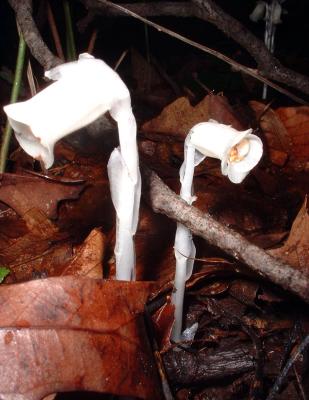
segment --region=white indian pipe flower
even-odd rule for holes
[[[184,152],[184,161],[181,167],[180,172],[181,190],[180,195],[187,203],[191,205],[195,199],[193,195],[193,183],[194,169],[206,156],[221,159],[221,170],[224,176],[226,174],[233,183],[240,183],[260,160],[263,150],[262,141],[255,135],[251,134],[252,129],[240,132],[229,126],[217,122],[213,120],[208,120],[210,121],[197,124],[190,131],[185,141]],[[175,307],[175,319],[171,339],[176,342],[181,341],[183,337],[181,332],[182,326],[183,305],[185,288],[185,283],[190,277],[192,273],[196,250],[190,230],[178,222],[177,224],[174,248],[176,263],[176,268],[174,282],[174,288],[171,299],[172,303]]]
[[[196,125],[190,130],[190,143],[200,152],[206,156],[216,158],[221,160],[221,170],[223,175],[228,176],[233,183],[241,183],[248,174],[252,168],[256,166],[262,156],[263,150],[262,140],[257,136],[251,133],[252,129],[242,131],[238,131],[232,127],[227,125],[221,124],[214,120],[210,120],[207,122],[203,122]]]
[[[258,1],[254,9],[250,15],[249,17],[253,22],[257,22],[260,20],[264,18],[266,9],[266,2],[264,1]]]
[[[172,303],[175,307],[175,319],[171,339],[176,342],[180,341],[182,339],[181,330],[182,326],[183,304],[184,299],[185,283],[190,277],[192,273],[196,251],[191,232],[187,227],[178,222],[175,237],[174,250],[176,261],[176,266],[174,282],[174,288],[171,299]],[[185,142],[184,153],[184,161],[180,169],[180,174],[181,190],[180,195],[187,203],[191,205],[195,199],[193,195],[193,181],[194,169],[198,164],[204,160],[205,156],[199,152],[196,152],[194,147],[190,141],[190,135],[188,135]]]
[[[108,172],[110,183],[110,187],[112,199],[117,214],[116,223],[116,242],[114,251],[116,260],[116,279],[121,280],[135,280],[135,259],[134,236],[136,232],[138,221],[141,190],[141,182],[140,177],[135,184],[130,176],[122,155],[117,147],[111,154],[108,164]]]
[[[264,1],[258,1],[255,8],[249,17],[253,22],[257,22],[263,18],[265,19],[264,43],[268,50],[273,54],[275,46],[275,41],[276,25],[282,23],[281,16],[284,11],[281,5],[285,0],[272,0],[271,3],[267,3]],[[267,85],[263,83],[263,89],[262,98],[266,100],[267,94]]]
[[[29,155],[43,162],[46,168],[50,168],[54,161],[54,145],[58,140],[75,131],[89,124],[108,111],[118,124],[120,150],[113,155],[109,164],[113,171],[108,171],[112,181],[112,197],[117,213],[118,226],[125,226],[128,232],[120,238],[116,237],[116,266],[118,279],[130,280],[134,275],[134,248],[132,235],[135,233],[138,217],[140,194],[140,177],[136,139],[136,122],[132,112],[130,94],[128,89],[117,73],[104,62],[85,53],[80,55],[78,61],[66,63],[56,67],[45,73],[46,77],[56,81],[27,101],[11,104],[4,107],[6,113],[20,145]],[[122,210],[123,202],[130,198],[125,218]],[[121,192],[117,193],[117,181]],[[129,218],[133,218],[131,222],[127,222]],[[121,223],[122,218],[126,221]]]
[[[281,4],[277,1],[276,1],[273,8],[271,17],[272,19],[272,23],[274,24],[278,24],[282,23],[281,17],[282,13],[282,8]]]

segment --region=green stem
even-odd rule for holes
[[[76,50],[74,36],[73,29],[72,20],[69,1],[68,0],[64,0],[63,4],[65,17],[66,33],[67,56],[68,61],[76,60]]]
[[[11,95],[10,103],[13,103],[17,101],[19,94],[22,80],[22,76],[25,57],[26,44],[23,37],[20,32],[19,41],[19,45],[16,64],[14,80]],[[2,173],[5,171],[10,142],[11,137],[12,129],[8,121],[7,121],[3,135],[2,144],[0,154],[0,172]]]

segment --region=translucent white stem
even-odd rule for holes
[[[136,123],[131,108],[130,103],[122,103],[116,108],[112,110],[111,114],[118,124],[120,147],[114,150],[111,155],[108,165],[108,171],[112,200],[117,213],[116,226],[116,242],[115,246],[116,270],[116,279],[123,280],[135,280],[135,260],[134,237],[137,228],[140,202],[141,188],[141,182],[140,173],[138,165],[138,157],[136,141]]]
[[[266,6],[266,10],[265,21],[266,19],[265,28],[265,35],[264,39],[265,45],[270,52],[274,54],[274,41],[276,29],[276,25],[273,20],[274,20],[274,15],[277,1],[273,0],[270,6],[268,3]],[[266,100],[267,96],[268,85],[264,83],[263,88],[262,99]]]
[[[121,222],[117,217],[116,226],[116,241],[114,250],[116,262],[116,279],[119,280],[127,280],[125,281],[135,280],[135,252],[133,234],[124,227],[123,227]]]
[[[196,252],[191,233],[184,225],[177,223],[177,227],[174,247],[176,262],[176,268],[174,284],[174,288],[171,300],[175,307],[175,320],[171,337],[172,340],[176,342],[181,340],[183,308],[183,305],[186,280],[191,276]],[[194,197],[192,196],[193,188],[193,182],[194,168],[196,163],[195,156],[195,148],[190,144],[189,137],[185,144],[185,159],[180,171],[181,189],[180,195],[188,204],[192,204]],[[202,155],[197,163],[205,157]]]
[[[177,225],[175,243],[175,247],[176,267],[174,283],[174,288],[171,300],[175,307],[175,319],[171,339],[176,342],[181,340],[182,325],[183,307],[185,287],[186,280],[191,276],[196,250],[192,238],[191,232],[186,227],[179,223]]]
[[[108,164],[108,172],[110,183],[111,196],[117,214],[116,225],[116,242],[115,246],[116,270],[116,279],[123,280],[130,280],[135,279],[135,262],[134,235],[136,231],[140,199],[141,186],[140,183],[140,177],[138,174],[138,180],[135,184],[132,180],[119,148],[115,148],[111,155]]]

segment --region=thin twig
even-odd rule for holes
[[[266,400],[274,400],[276,395],[281,389],[286,379],[288,373],[290,369],[294,364],[297,359],[306,349],[309,345],[309,335],[307,335],[297,349],[289,359],[286,364],[284,368],[278,377]]]
[[[157,368],[160,378],[162,386],[162,390],[165,400],[174,400],[168,381],[165,370],[161,355],[159,351],[158,345],[155,337],[155,333],[150,312],[150,308],[146,305],[144,314],[145,318],[146,326],[149,334],[148,336],[151,342],[153,352],[156,364],[157,364]]]
[[[27,77],[30,90],[31,96],[33,97],[37,92],[37,90],[35,82],[32,68],[30,60],[28,61],[27,70]]]
[[[198,7],[199,11],[197,11],[196,16],[201,18],[216,26],[219,29],[228,37],[233,39],[234,41],[247,50],[250,55],[254,58],[258,65],[258,69],[263,75],[301,91],[304,93],[309,94],[309,81],[308,77],[303,75],[284,66],[273,55],[266,47],[262,40],[259,39],[254,35],[243,25],[239,21],[223,11],[214,0],[191,0],[192,5],[194,4]]]
[[[62,60],[55,56],[49,49],[46,45],[42,38],[34,21],[32,15],[32,4],[31,0],[8,0],[9,3],[14,10],[16,15],[16,18],[22,33],[25,41],[31,53],[44,68],[45,69],[49,69],[53,67],[62,63]]]
[[[49,24],[53,38],[55,45],[58,57],[62,59],[63,60],[65,60],[65,58],[60,39],[58,31],[53,13],[52,9],[49,2],[47,2],[47,15]]]
[[[205,239],[209,243],[218,247],[239,261],[245,264],[252,270],[267,279],[287,290],[297,295],[309,304],[309,277],[300,271],[293,268],[289,265],[271,256],[262,249],[246,240],[243,236],[218,222],[207,213],[203,213],[195,207],[190,206],[165,185],[158,175],[144,166],[142,170],[144,190],[146,198],[155,212],[161,213],[189,228],[192,233]]]
[[[116,72],[117,70],[124,59],[128,53],[129,50],[127,49],[124,51],[123,51],[116,63],[114,69]]]
[[[307,104],[307,102],[283,88],[264,77],[260,75],[257,71],[251,68],[246,67],[219,52],[185,37],[171,30],[153,22],[118,4],[115,4],[107,0],[97,0],[98,2],[120,10],[126,14],[131,16],[158,30],[160,32],[162,32],[194,47],[202,51],[212,55],[221,60],[231,65],[236,69],[245,73],[268,85],[277,91],[289,97],[296,102],[302,104]]]
[[[97,29],[94,29],[91,35],[91,36],[88,46],[87,51],[90,55],[91,53],[92,55],[94,48],[97,37],[98,31]]]

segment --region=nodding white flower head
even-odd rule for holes
[[[264,1],[257,1],[257,2],[256,6],[252,12],[249,17],[253,22],[257,22],[264,18],[266,11],[266,2]]]
[[[133,236],[137,228],[141,189],[136,140],[136,123],[132,110],[129,90],[116,72],[111,69],[105,62],[85,53],[79,56],[78,61],[63,64],[46,72],[45,76],[56,81],[43,90],[28,101],[7,105],[4,109],[11,125],[22,148],[33,157],[42,161],[47,169],[51,167],[54,161],[53,149],[56,142],[65,136],[89,124],[108,111],[118,125],[120,148],[114,150],[109,165],[112,198],[117,214],[116,250],[115,248],[117,278],[128,280],[134,278],[135,257]]]
[[[283,10],[281,5],[277,0],[274,5],[274,6],[271,18],[272,18],[272,23],[274,24],[278,24],[282,23],[281,17]]]
[[[53,149],[56,142],[63,137],[91,123],[107,111],[111,111],[112,117],[118,121],[127,110],[131,110],[130,103],[130,95],[126,86],[116,72],[104,62],[86,53],[80,55],[78,61],[66,63],[56,67],[45,73],[46,78],[56,81],[27,101],[11,104],[4,107],[10,123],[22,148],[31,156],[42,161],[47,169],[51,167],[54,161]],[[128,107],[120,107],[126,103]]]
[[[241,183],[248,174],[257,164],[262,157],[263,147],[261,139],[252,133],[252,129],[242,131],[238,131],[230,126],[218,123],[217,121],[211,120],[207,122],[203,122],[196,125],[190,130],[190,143],[201,153],[206,156],[216,158],[221,160],[221,170],[223,175],[227,175],[233,183]]]

